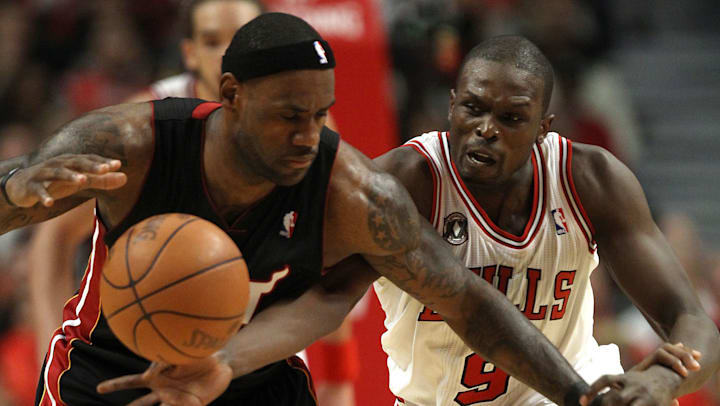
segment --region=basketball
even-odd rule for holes
[[[111,248],[101,278],[100,294],[102,309],[111,330],[124,345],[143,358],[178,365],[187,364],[216,352],[237,332],[242,323],[249,292],[249,277],[246,264],[238,248],[229,236],[213,223],[191,215],[175,213],[150,217],[128,229]]]

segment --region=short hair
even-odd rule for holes
[[[282,13],[265,13],[253,19],[237,30],[223,57],[221,69],[222,73],[231,72],[238,82],[291,70],[317,69],[321,70],[335,68],[335,62],[334,55],[330,46],[312,26],[302,19],[293,15]]]
[[[481,59],[510,64],[517,68],[528,72],[541,79],[543,83],[543,109],[547,112],[554,85],[554,75],[552,66],[548,59],[537,46],[525,37],[516,35],[504,35],[491,38],[482,42],[471,49],[463,60],[459,72],[462,73],[469,62],[477,59]]]
[[[236,32],[225,54],[247,54],[252,52],[296,44],[308,41],[322,40],[321,35],[306,21],[294,15],[276,12],[262,14],[247,23]]]
[[[235,1],[249,3],[258,7],[260,12],[264,12],[264,7],[260,0],[185,0],[181,2],[180,11],[180,20],[183,38],[189,39],[193,37],[195,28],[194,23],[194,14],[196,9],[204,3],[215,1]]]

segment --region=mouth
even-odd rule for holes
[[[308,168],[314,161],[315,157],[314,153],[310,155],[306,155],[296,156],[290,157],[285,160],[290,167],[297,169]]]
[[[471,163],[475,165],[490,166],[495,165],[496,161],[493,157],[485,153],[477,151],[469,152],[467,154],[468,159]]]

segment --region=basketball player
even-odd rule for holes
[[[127,102],[140,102],[171,97],[187,97],[208,100],[219,100],[219,87],[222,56],[237,29],[260,14],[264,8],[258,0],[191,0],[183,2],[180,14],[183,38],[179,46],[187,72],[162,79],[152,84],[145,90],[131,97]],[[31,243],[30,261],[33,272],[30,276],[31,283],[30,296],[33,304],[32,309],[38,344],[38,354],[41,361],[47,350],[46,340],[60,323],[58,310],[77,287],[77,278],[73,276],[74,256],[83,242],[90,238],[92,233],[94,202],[91,200],[61,216],[39,225]],[[319,383],[318,396],[324,404],[340,404],[347,406],[354,404],[354,393],[352,380],[339,380],[330,384]],[[336,332],[332,332],[327,338],[341,357],[357,362],[357,354],[353,346],[355,342],[347,338],[351,333],[351,325],[345,322]],[[334,128],[334,123],[328,123],[329,128]]]
[[[145,90],[131,97],[127,102],[139,102],[168,97],[189,97],[207,100],[219,100],[218,94],[222,56],[237,29],[260,14],[263,8],[257,0],[191,0],[184,2],[180,14],[183,36],[180,47],[187,72],[166,78],[153,83]],[[91,236],[94,202],[90,201],[63,215],[39,225],[31,243],[31,288],[30,292],[37,335],[41,344],[40,354],[43,358],[47,348],[44,342],[59,323],[56,311],[76,288],[76,282],[73,273],[73,255],[84,241]]]
[[[602,148],[574,143],[549,130],[554,115],[546,113],[553,85],[552,67],[537,47],[523,37],[505,36],[484,41],[470,52],[462,64],[449,109],[450,132],[428,132],[376,159],[376,164],[393,175],[407,188],[421,215],[427,218],[465,266],[495,286],[557,347],[585,380],[594,381],[592,394],[607,386],[613,388],[599,404],[668,405],[678,396],[695,391],[719,368],[720,350],[717,327],[705,313],[683,270],[651,217],[642,189],[628,168]],[[390,387],[399,405],[547,405],[558,401],[544,397],[466,345],[437,310],[415,299],[389,278],[382,277],[374,285],[387,317],[381,343],[388,356]],[[600,259],[666,343],[629,372],[623,374],[616,345],[599,346],[593,337],[593,299],[589,275]],[[700,350],[703,368],[694,359],[699,355],[688,348]]]
[[[108,378],[141,372],[150,365],[124,348],[111,333],[100,311],[97,287],[107,250],[128,227],[147,217],[163,212],[184,212],[204,217],[226,230],[244,254],[253,282],[246,320],[280,299],[299,295],[321,278],[322,267],[359,253],[377,271],[436,310],[471,347],[555,401],[575,405],[588,386],[543,335],[496,290],[463,267],[419,213],[403,186],[324,126],[326,114],[334,102],[334,57],[328,44],[305,21],[283,13],[263,14],[238,30],[223,59],[223,73],[220,84],[222,104],[190,99],[175,99],[109,107],[86,114],[62,127],[34,153],[0,162],[2,202],[0,206],[0,232],[49,219],[93,197],[97,202],[97,214],[90,265],[77,296],[68,301],[64,310],[65,321],[52,338],[40,382],[37,400],[39,404],[103,405],[124,404],[139,397],[134,405],[164,404],[177,405],[230,404],[316,405],[308,375],[296,359],[274,363],[246,376],[234,374],[233,363],[242,363],[241,354],[232,353],[232,342],[224,351],[190,366],[163,368],[148,394],[145,389],[97,394],[95,385]],[[281,221],[290,212],[295,219],[286,229]]]
[[[598,385],[612,383],[617,390],[607,395],[604,404],[634,398],[634,404],[668,404],[674,398],[699,389],[720,365],[720,345],[717,328],[704,311],[683,270],[653,220],[640,185],[628,168],[602,148],[572,142],[549,130],[554,115],[546,113],[554,83],[551,64],[534,44],[522,37],[507,36],[490,39],[476,46],[466,57],[450,99],[450,132],[429,132],[375,160],[405,185],[422,215],[427,218],[466,266],[503,292],[532,323],[540,329],[589,383],[604,375],[623,373],[616,345],[598,346],[593,337],[593,299],[590,274],[600,259],[665,342],[682,343],[702,352],[703,369],[690,371],[686,378],[662,364],[601,380]],[[397,405],[443,405],[454,404],[545,405],[548,400],[501,369],[492,367],[458,338],[436,312],[411,297],[383,277],[374,286],[387,315],[383,346],[388,355],[391,390],[398,396]]]

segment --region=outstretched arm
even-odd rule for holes
[[[666,367],[659,365],[650,366],[643,373],[647,380],[658,387],[653,392],[676,397],[697,390],[717,370],[720,363],[720,337],[716,326],[704,311],[685,273],[663,235],[653,220],[640,184],[628,168],[608,152],[597,147],[573,144],[573,177],[581,200],[595,229],[595,235],[601,260],[621,288],[639,309],[661,338],[668,343],[683,343],[686,347],[698,350],[702,355],[700,361],[702,368],[690,371],[686,378]]]
[[[124,195],[116,195],[117,199],[104,199],[111,195],[113,190],[125,185],[129,175],[134,186],[139,186],[143,176],[133,176],[143,174],[149,162],[149,156],[152,134],[149,105],[121,105],[94,111],[75,120],[62,127],[33,153],[0,163],[0,173],[5,176],[5,195],[0,200],[0,233],[52,218],[95,196],[104,202],[100,205],[122,207],[126,199],[135,197],[133,191],[126,187]],[[118,172],[122,164],[124,172]],[[6,176],[15,169],[10,177]]]

